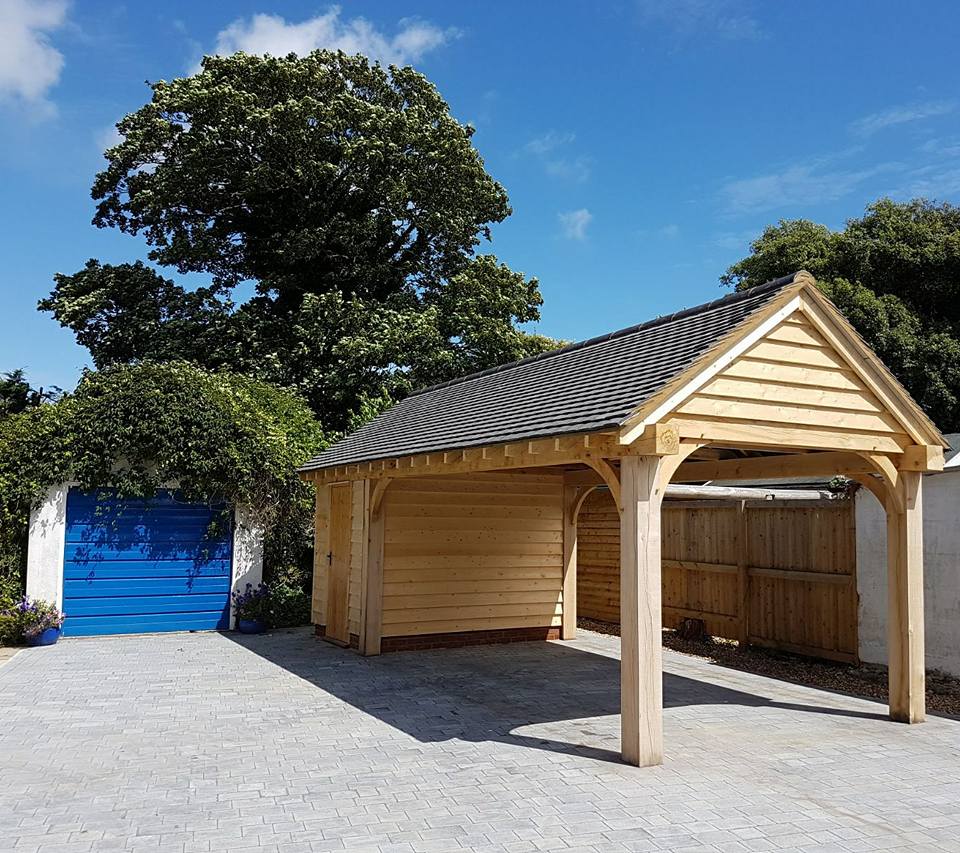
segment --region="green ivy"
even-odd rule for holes
[[[87,489],[113,487],[126,497],[148,496],[174,481],[191,501],[221,500],[246,506],[253,521],[268,530],[268,548],[285,576],[288,564],[300,561],[310,522],[311,490],[296,475],[296,468],[325,445],[325,435],[306,403],[299,396],[254,379],[228,373],[210,373],[183,362],[115,366],[84,374],[76,390],[53,403],[0,419],[0,558],[7,577],[22,567],[22,545],[30,508],[38,504],[52,485],[69,481]]]

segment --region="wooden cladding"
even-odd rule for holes
[[[685,435],[711,435],[712,428],[730,435],[740,435],[743,442],[750,442],[750,428],[782,430],[781,440],[786,444],[818,448],[846,448],[896,452],[913,443],[900,424],[852,367],[801,311],[796,311],[676,407],[668,419]],[[777,432],[768,437],[755,434],[757,443],[775,443]]]
[[[391,484],[384,497],[383,637],[390,637],[515,628],[540,628],[560,625],[562,612],[563,531],[561,474],[479,473],[470,475],[400,479]]]
[[[855,661],[857,652],[857,611],[855,530],[852,501],[825,505],[747,505],[741,519],[739,504],[689,504],[667,501],[662,505],[663,620],[666,627],[676,627],[685,616],[703,619],[709,634],[740,640],[745,631],[749,642],[832,659]],[[599,489],[585,500],[578,521],[578,615],[619,623],[619,516],[608,493]]]

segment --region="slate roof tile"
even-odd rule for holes
[[[751,289],[734,293],[709,303],[547,353],[439,384],[412,394],[306,463],[300,470],[305,471],[378,459],[619,427],[642,404],[794,281],[794,274]]]

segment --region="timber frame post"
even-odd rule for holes
[[[562,640],[575,640],[577,627],[577,560],[578,556],[577,527],[577,518],[580,502],[580,489],[573,485],[564,485],[562,493],[563,535],[562,617],[560,635]]]
[[[620,458],[620,606],[621,628],[621,754],[624,762],[637,766],[651,766],[663,763],[662,583],[661,578],[661,505],[668,484],[684,460],[703,446],[702,442],[668,440],[650,449],[658,451],[657,455],[631,455]],[[657,428],[657,441],[670,434]]]
[[[383,601],[384,538],[385,516],[383,504],[383,495],[390,482],[389,478],[384,478],[374,484],[368,483],[365,503],[367,536],[365,541],[366,551],[363,564],[361,620],[359,642],[359,652],[365,656],[375,656],[381,653]]]
[[[662,458],[657,456],[628,456],[621,460],[621,489],[623,508],[621,516],[620,597],[621,625],[621,750],[623,761],[636,766],[650,766],[662,763],[663,751],[662,715],[662,692],[661,533],[659,479]]]
[[[908,723],[919,723],[925,721],[925,647],[924,628],[922,471],[943,469],[942,448],[907,448],[898,467],[890,458],[876,454],[862,454],[873,466],[876,477],[866,474],[854,475],[856,479],[876,496],[885,510],[887,534],[887,638],[889,713],[892,720]]]
[[[899,500],[895,501],[891,493],[885,503],[887,522],[888,597],[888,649],[889,713],[893,720],[908,723],[924,722],[925,716],[925,687],[922,510],[922,474],[917,471],[900,471],[896,484],[887,484],[888,492],[897,489]]]

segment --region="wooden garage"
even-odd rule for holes
[[[640,766],[662,761],[661,560],[661,504],[667,484],[847,474],[875,492],[887,510],[891,717],[910,723],[924,719],[921,472],[942,468],[944,441],[937,429],[830,302],[821,294],[809,273],[801,272],[713,302],[539,356],[434,386],[407,398],[311,460],[300,473],[317,488],[316,553],[313,617],[320,635],[370,656],[397,649],[543,638],[571,639],[576,632],[577,516],[585,500],[600,485],[610,490],[620,518],[621,746],[623,760]]]

